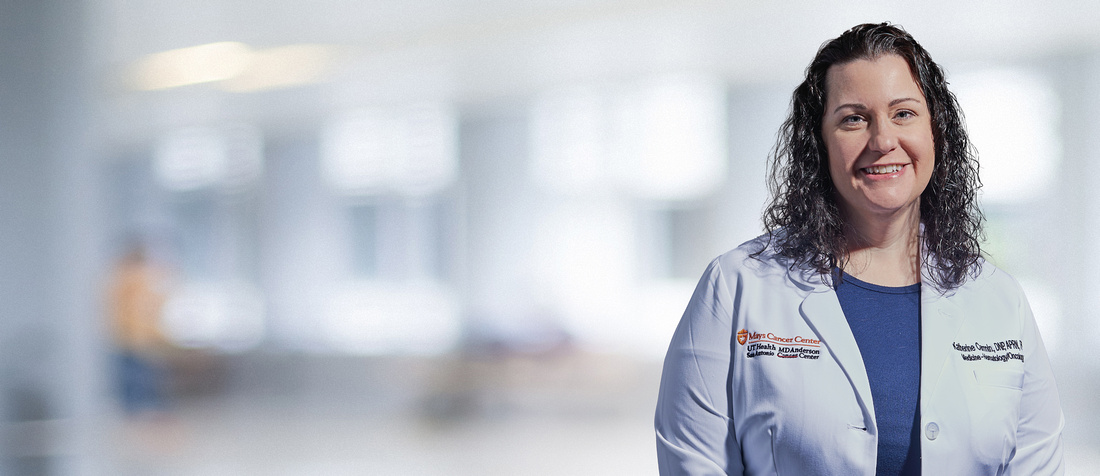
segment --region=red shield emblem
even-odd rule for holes
[[[747,340],[748,334],[748,332],[744,329],[742,329],[737,332],[737,342],[742,345],[744,345]]]

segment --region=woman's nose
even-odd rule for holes
[[[872,150],[883,154],[887,154],[898,147],[898,138],[897,131],[894,125],[887,120],[884,124],[882,121],[872,125],[870,131],[871,135],[868,147]]]

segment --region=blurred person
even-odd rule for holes
[[[661,475],[824,474],[836,475],[999,474],[1045,475],[1064,473],[1062,433],[1064,418],[1048,358],[1025,296],[1016,280],[981,257],[982,215],[977,206],[978,163],[963,125],[961,112],[940,68],[905,30],[887,23],[859,25],[823,45],[805,72],[772,155],[770,186],[772,197],[763,217],[766,233],[713,260],[702,277],[675,332],[665,360],[655,419],[659,467]]]
[[[118,390],[125,411],[132,416],[155,415],[163,413],[167,408],[166,396],[167,370],[164,356],[169,346],[161,331],[160,318],[166,295],[167,273],[150,260],[143,245],[135,244],[122,256],[113,274],[109,291],[109,301],[110,322],[114,344],[116,348]]]

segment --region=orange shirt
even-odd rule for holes
[[[164,339],[160,327],[160,316],[164,301],[164,295],[160,288],[163,278],[160,272],[149,265],[139,262],[130,261],[123,264],[116,272],[112,282],[110,293],[113,334],[116,342],[123,349],[140,352],[152,351],[162,346]]]

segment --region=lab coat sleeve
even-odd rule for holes
[[[742,475],[743,467],[738,444],[735,440],[730,410],[729,377],[731,373],[732,314],[733,300],[717,259],[709,267],[700,281],[674,334],[665,359],[655,418],[658,463],[661,476],[700,475]]]
[[[1048,357],[1029,305],[1024,297],[1021,302],[1024,325],[1024,359],[1025,367],[1017,439],[1016,453],[1006,469],[1005,475],[1061,475],[1065,472],[1063,459],[1062,436],[1065,420],[1060,404],[1059,396]]]

